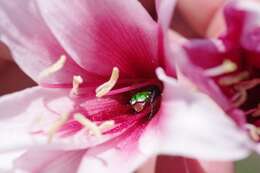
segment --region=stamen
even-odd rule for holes
[[[73,87],[70,93],[70,95],[78,95],[79,93],[79,88],[80,84],[84,83],[83,82],[83,78],[80,76],[73,76]]]
[[[241,81],[245,80],[249,77],[249,73],[246,71],[242,72],[237,75],[231,76],[222,77],[219,81],[219,84],[223,86],[228,86],[236,84],[240,82]]]
[[[244,104],[247,99],[247,94],[246,90],[242,89],[240,90],[239,90],[237,94],[232,98],[232,103],[233,101],[234,106],[239,107]]]
[[[106,121],[99,125],[99,128],[101,132],[103,132],[107,130],[112,128],[113,126],[114,128],[115,122],[112,120],[108,121]]]
[[[254,79],[249,81],[244,81],[240,83],[239,84],[234,86],[234,89],[237,90],[237,94],[232,98],[232,102],[233,101],[235,106],[240,107],[247,99],[247,91],[255,87],[260,84],[260,80],[258,79]]]
[[[253,88],[260,84],[260,79],[252,79],[254,80],[244,81],[240,83],[240,84],[235,86],[235,88],[239,90],[240,89],[248,90]]]
[[[229,60],[224,60],[224,62],[220,65],[219,66],[208,69],[205,71],[205,75],[210,76],[212,77],[217,76],[224,74],[233,72],[237,69],[237,65],[233,62]]]
[[[42,71],[38,76],[38,77],[40,80],[51,75],[51,74],[55,73],[60,70],[62,69],[66,62],[66,56],[64,55],[62,55],[56,62],[49,67]]]
[[[116,67],[114,67],[110,78],[109,81],[108,81],[101,85],[96,89],[96,97],[102,97],[106,95],[116,84],[119,78],[119,69]]]
[[[259,135],[260,133],[260,129],[259,129],[255,126],[251,124],[247,124],[246,128],[247,127],[248,128],[250,137],[255,141],[258,142],[260,139]]]
[[[48,143],[52,143],[51,142],[53,138],[53,137],[56,133],[67,121],[69,117],[69,114],[64,114],[60,116],[60,117],[53,125],[48,131],[47,134],[48,132]]]
[[[79,113],[78,113],[74,115],[74,119],[84,126],[87,129],[97,137],[100,137],[102,134],[98,126],[94,123],[88,119],[83,115]]]

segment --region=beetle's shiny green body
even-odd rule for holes
[[[152,92],[150,91],[142,91],[144,92],[139,92],[132,96],[130,100],[130,104],[134,109],[137,112],[141,112],[145,107],[148,102],[150,102],[151,96],[152,96]]]
[[[151,91],[142,91],[144,92],[139,92],[132,96],[130,102],[131,105],[133,105],[137,103],[141,103],[149,101],[150,98],[152,93]]]

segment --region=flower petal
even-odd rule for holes
[[[158,22],[159,22],[161,26],[164,31],[168,31],[168,29],[170,25],[172,16],[173,16],[173,12],[176,2],[176,0],[156,0],[156,7],[158,18]]]
[[[199,161],[199,162],[201,166],[206,172],[215,173],[220,173],[218,172],[225,173],[235,173],[234,163],[232,162],[223,162],[211,161],[213,162],[205,161]]]
[[[89,150],[85,155],[81,163],[78,173],[86,173],[84,172],[93,173],[106,173],[110,172],[117,173],[121,173],[123,169],[124,173],[130,173],[136,170],[140,166],[149,158],[153,155],[141,153],[138,149],[137,143],[139,136],[142,131],[142,127],[136,127],[132,132],[123,134],[120,138],[110,142]]]
[[[69,96],[69,91],[67,90],[44,89],[40,87],[28,89],[20,92],[4,96],[0,99],[0,109],[2,110],[0,115],[1,119],[0,126],[1,126],[0,137],[2,140],[0,147],[0,152],[5,152],[9,150],[14,150],[32,147],[39,147],[43,146],[47,148],[71,149],[86,148],[90,146],[96,145],[112,138],[112,137],[118,133],[105,135],[100,138],[95,138],[93,139],[86,135],[86,131],[83,129],[75,134],[70,136],[61,136],[57,134],[53,139],[51,143],[48,143],[48,136],[46,133],[57,121],[61,115],[69,113],[72,116],[74,110],[75,102]]]
[[[238,1],[231,7],[233,7],[233,11],[236,11],[236,13],[241,13],[245,16],[243,22],[241,35],[240,33],[240,43],[242,47],[246,50],[247,61],[251,64],[258,68],[260,67],[260,61],[258,57],[259,57],[260,49],[259,45],[260,41],[260,28],[259,24],[260,16],[260,7],[259,9],[260,3],[257,1]],[[238,20],[239,18],[235,16],[235,17],[231,16],[232,18],[232,22]],[[233,43],[237,45],[237,42]]]
[[[72,173],[77,171],[79,165],[83,155],[84,155],[85,151],[84,150],[72,151],[55,151],[33,150],[29,150],[15,161],[14,170],[29,173],[37,172],[46,173]]]
[[[196,87],[211,97],[226,111],[230,110],[230,106],[229,102],[220,89],[212,79],[204,74],[204,70],[208,68],[212,67],[222,61],[224,57],[221,53],[222,47],[223,43],[216,40],[208,40],[204,41],[198,40],[191,43],[190,42],[184,45],[185,51],[177,47],[171,47],[175,54],[177,58],[176,59],[179,69],[180,76],[184,76],[190,81],[194,84],[196,84]],[[235,119],[240,119],[235,117],[231,117]],[[198,61],[199,58],[202,58],[202,60]],[[209,61],[210,58],[213,61]],[[198,66],[201,65],[202,67]]]
[[[158,64],[157,47],[157,40],[158,28],[156,24],[138,1],[106,0],[81,0],[75,1],[65,0],[58,0],[54,1],[50,0],[38,0],[38,5],[46,22],[60,42],[77,63],[89,71],[98,73],[98,74],[107,76],[115,65],[120,69],[122,76],[133,77],[151,77],[153,70]]]
[[[230,49],[234,48],[238,48],[237,45],[238,47],[237,43],[241,41],[241,34],[243,33],[244,23],[245,25],[246,14],[245,12],[236,8],[237,7],[235,6],[243,1],[239,0],[237,1],[230,1],[225,7],[224,11],[225,19],[227,27],[227,32],[221,37],[225,43],[228,48]]]
[[[0,154],[0,172],[3,173],[5,172],[3,171],[10,171],[12,169],[13,165],[13,161],[18,158],[18,157],[24,153],[24,151],[17,151],[13,152],[10,152],[2,154]]]
[[[259,8],[260,3],[256,1],[238,1],[236,5],[233,7],[238,11],[240,11],[246,16],[245,19],[243,27],[243,33],[240,35],[242,35],[241,42],[242,45],[249,50],[254,51],[259,53],[260,51],[260,47],[258,46],[260,41],[260,29],[259,22],[258,22],[260,19],[260,6]]]
[[[160,26],[159,45],[160,47],[159,52],[162,54],[159,56],[166,59],[160,60],[162,61],[160,65],[166,70],[168,74],[170,74],[174,76],[176,75],[175,62],[173,61],[175,56],[171,50],[170,45],[170,37],[169,28],[173,14],[174,9],[176,2],[176,0],[156,0],[156,7],[158,18],[158,22]],[[177,46],[175,43],[174,46]],[[169,59],[172,59],[170,62]]]
[[[81,68],[68,56],[65,51],[57,41],[48,28],[42,18],[33,0],[18,1],[20,2],[2,1],[0,3],[0,26],[1,40],[5,42],[9,47],[13,54],[14,59],[25,72],[36,81],[40,82],[37,78],[41,71],[45,69],[54,63],[59,59],[61,55],[67,55],[67,61],[62,69],[49,78],[44,80],[45,82],[54,83],[71,83],[73,75],[75,74],[84,76],[86,72]]]
[[[167,154],[180,155],[202,159],[225,160],[234,160],[246,157],[249,153],[251,143],[250,143],[245,131],[240,130],[236,125],[210,98],[203,94],[192,91],[189,92],[189,89],[184,86],[177,85],[168,78],[162,74],[159,74],[159,78],[163,80],[165,86],[161,108],[158,116],[149,125],[140,143],[141,151],[148,152],[161,152]],[[147,145],[147,141],[150,141],[150,145]]]

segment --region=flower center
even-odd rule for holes
[[[50,143],[55,136],[69,136],[74,134],[81,130],[87,131],[90,136],[98,137],[111,133],[116,133],[127,129],[136,124],[146,124],[159,110],[161,98],[161,93],[163,86],[161,82],[157,78],[153,77],[146,79],[135,79],[119,80],[119,68],[114,67],[108,81],[97,87],[95,91],[96,97],[88,97],[88,99],[84,99],[85,95],[84,87],[88,85],[85,84],[86,79],[84,79],[80,76],[73,76],[71,91],[69,93],[70,99],[75,99],[74,108],[70,112],[60,113],[59,117],[47,128],[48,142]],[[63,55],[57,62],[43,71],[40,76],[45,77],[54,73],[63,68],[66,59]],[[45,134],[46,130],[42,130]]]
[[[233,70],[228,73],[224,73],[214,76],[215,81],[219,84],[222,90],[225,94],[232,102],[234,106],[243,110],[246,115],[246,118],[248,123],[248,128],[251,136],[255,141],[259,141],[260,137],[255,137],[260,135],[260,129],[257,128],[260,127],[260,101],[259,103],[260,95],[260,74],[257,70],[252,67],[248,65],[244,65],[244,67],[237,68],[233,68]]]

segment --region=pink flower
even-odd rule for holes
[[[107,0],[37,0],[26,0],[18,2],[0,1],[0,29],[2,39],[11,49],[15,60],[26,73],[37,82],[39,86],[0,98],[1,119],[0,126],[0,135],[1,139],[0,152],[4,153],[21,150],[22,154],[15,160],[13,170],[27,172],[69,173],[76,172],[130,172],[134,170],[149,157],[159,153],[223,160],[237,159],[245,156],[249,152],[243,146],[244,137],[233,122],[226,118],[223,111],[220,115],[221,110],[205,95],[195,92],[164,73],[163,69],[169,74],[175,76],[175,72],[166,61],[165,57],[172,57],[166,35],[175,2],[170,0],[157,1],[158,23],[154,21],[137,1]]]
[[[259,75],[260,60],[259,62],[260,51],[259,47],[260,41],[260,28],[259,24],[260,18],[260,13],[259,2],[251,1],[246,1],[238,0],[226,4],[224,12],[226,24],[226,33],[215,39],[203,39],[193,40],[184,44],[184,47],[189,58],[188,60],[184,58],[178,60],[182,74],[193,82],[197,84],[198,88],[206,93],[213,98],[226,113],[230,117],[236,122],[238,126],[246,132],[251,139],[248,139],[247,143],[254,149],[254,145],[259,143],[260,139],[260,119],[259,88],[260,84]],[[259,144],[255,147],[259,152]]]

